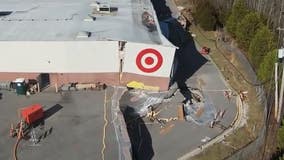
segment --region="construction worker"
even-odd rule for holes
[[[229,91],[224,91],[224,97],[226,97],[227,98],[229,103],[230,103],[231,96],[231,92]]]

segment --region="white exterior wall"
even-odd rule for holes
[[[0,68],[0,72],[35,73],[118,73],[120,68],[120,63],[118,47],[118,41],[0,41],[0,53],[1,57]],[[164,77],[169,78],[173,61],[175,51],[175,47],[169,47],[157,45],[146,44],[127,42],[125,48],[122,72],[128,73],[132,73],[144,76],[157,77]],[[142,67],[154,68],[159,61],[162,61],[159,67],[150,72],[144,71],[139,68],[137,64],[137,57],[144,49],[154,49],[160,56],[159,60],[155,54],[145,52],[140,62],[141,62]],[[147,57],[151,57],[154,61],[152,65],[147,65],[145,62]]]
[[[172,65],[175,52],[175,48],[173,47],[169,47],[157,45],[153,45],[136,43],[127,42],[125,48],[125,55],[124,59],[123,72],[133,73],[142,75],[146,76],[161,77],[169,77],[170,75]],[[154,49],[159,52],[162,58],[162,62],[161,66],[157,69],[153,69],[156,71],[146,72],[141,70],[138,66],[136,61],[139,53],[145,49]],[[145,57],[143,58],[142,59],[141,64],[146,68],[154,68],[157,63],[158,60],[154,57],[158,57],[150,53],[145,53]],[[148,57],[153,57],[154,61],[153,65],[148,65],[142,62]]]
[[[0,54],[1,58],[0,67],[0,72],[17,72],[60,73],[89,73],[112,72],[119,72],[118,47],[118,42],[112,41],[0,41]]]

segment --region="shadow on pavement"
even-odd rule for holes
[[[178,63],[176,72],[174,76],[174,82],[177,82],[180,91],[186,99],[186,101],[191,99],[191,93],[186,84],[187,79],[189,78],[207,62],[208,60],[200,54],[196,47],[194,42],[193,39],[191,39],[184,44],[181,48],[176,51],[176,56]]]
[[[178,47],[178,48],[175,53],[173,68],[173,73],[172,78],[170,83],[170,87],[175,82],[177,82],[178,87],[185,98],[189,100],[191,99],[191,93],[186,84],[186,80],[192,76],[195,72],[205,64],[208,60],[200,54],[195,45],[193,38],[190,33],[187,32],[181,25],[177,20],[169,17],[166,17],[169,19],[165,21],[160,22],[162,23],[166,23],[166,28],[167,28],[165,32],[169,33],[167,39],[173,44]],[[168,11],[161,10],[159,13],[163,15],[167,15]],[[158,2],[160,3],[156,4],[156,8],[160,8],[159,4],[164,5],[164,3],[162,2]]]
[[[127,128],[128,133],[131,143],[132,152],[132,156],[133,160],[150,160],[152,159],[154,155],[154,151],[152,145],[152,139],[150,134],[142,118],[135,111],[132,107],[128,106],[122,109],[121,110],[123,114]]]
[[[45,111],[44,112],[44,120],[48,119],[50,117],[57,112],[63,108],[64,107],[59,104],[57,104],[51,107]]]
[[[35,122],[34,123],[32,126],[34,128],[39,127],[37,126],[43,127],[45,124],[45,120],[46,120],[57,112],[63,108],[64,107],[59,104],[57,104],[51,107],[45,111],[44,110],[43,116],[44,117],[40,119]]]

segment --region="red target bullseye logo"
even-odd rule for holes
[[[163,58],[160,53],[157,50],[149,48],[147,49],[145,49],[139,52],[136,58],[136,64],[138,68],[142,71],[147,73],[151,73],[156,71],[161,67],[163,62]]]

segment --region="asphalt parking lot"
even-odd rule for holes
[[[0,101],[0,136],[0,160],[8,160],[13,158],[13,147],[16,141],[16,138],[10,138],[9,135],[10,124],[15,123],[19,120],[17,114],[17,109],[37,103],[43,104],[46,117],[43,131],[51,131],[47,134],[42,136],[39,143],[35,144],[28,140],[22,140],[19,145],[18,150],[18,156],[19,160],[40,160],[62,159],[75,160],[82,159],[87,160],[102,159],[103,155],[105,159],[117,159],[118,155],[118,146],[116,136],[114,133],[114,129],[111,123],[111,115],[109,99],[111,98],[113,89],[108,89],[105,91],[81,91],[65,92],[61,94],[52,92],[43,92],[29,97],[23,96],[18,96],[12,92],[0,90],[2,94],[2,98]],[[108,123],[105,129],[105,137],[103,140],[104,129],[105,123],[104,116],[106,116]],[[38,138],[42,134],[41,130],[35,129]],[[104,104],[105,102],[106,112],[104,112]],[[103,143],[105,143],[105,149],[103,149]],[[104,154],[102,155],[102,149]]]

